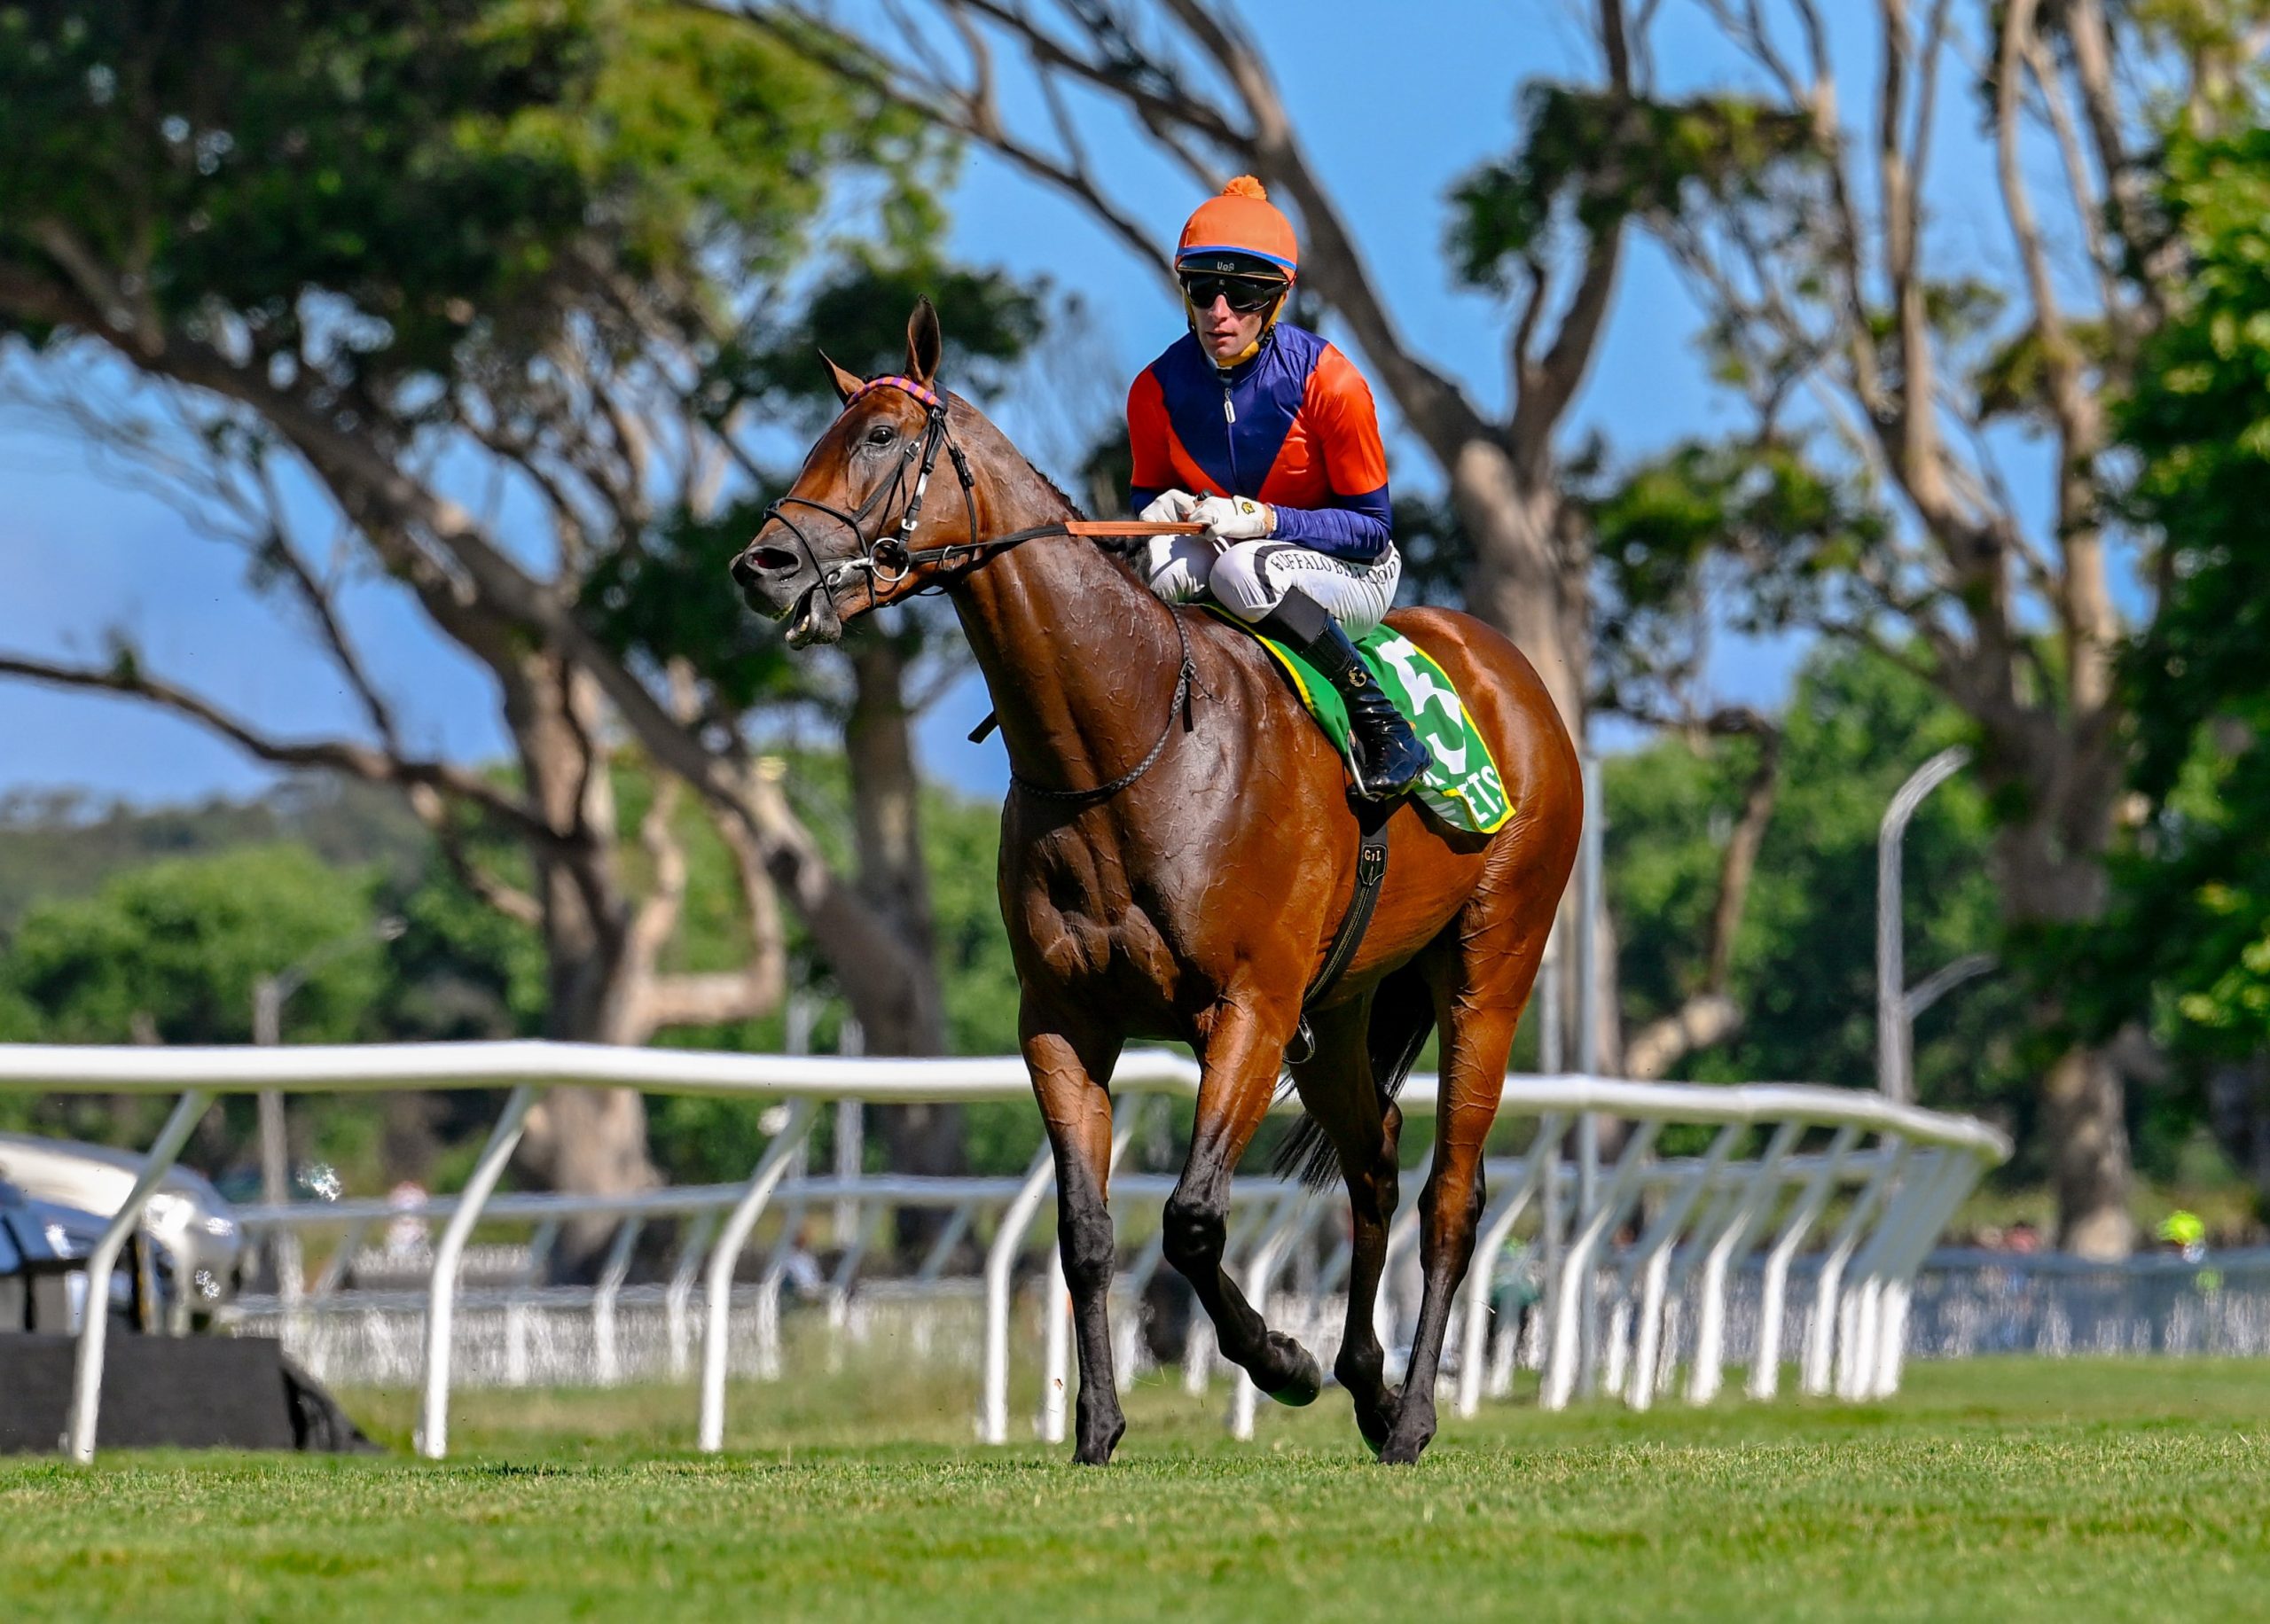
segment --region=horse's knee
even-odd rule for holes
[[[1220,1208],[1178,1194],[1169,1200],[1163,1211],[1162,1239],[1163,1256],[1185,1277],[1201,1277],[1218,1268],[1225,1244],[1225,1220]]]
[[[1115,1261],[1115,1243],[1109,1214],[1100,1207],[1088,1211],[1061,1214],[1060,1248],[1067,1284],[1076,1295],[1082,1295],[1108,1287]]]

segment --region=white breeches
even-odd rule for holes
[[[1230,613],[1249,622],[1262,621],[1296,585],[1355,637],[1379,625],[1391,606],[1400,577],[1400,556],[1391,543],[1379,560],[1368,565],[1351,564],[1288,542],[1264,540],[1238,543],[1224,548],[1202,535],[1152,536],[1140,565],[1153,591],[1170,603],[1190,603],[1208,596]]]

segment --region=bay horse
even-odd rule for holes
[[[935,387],[943,339],[927,299],[910,318],[904,374],[867,381],[827,362],[844,407],[731,570],[750,606],[788,624],[793,646],[835,640],[846,621],[929,587],[951,597],[991,694],[1013,772],[1003,815],[998,889],[1020,985],[1020,1042],[1056,1164],[1061,1260],[1074,1308],[1079,1368],[1076,1460],[1105,1464],[1123,1433],[1106,1310],[1115,1247],[1107,1198],[1113,1113],[1107,1081],[1130,1037],[1182,1039],[1195,1050],[1202,1075],[1187,1161],[1163,1212],[1163,1251],[1212,1317],[1222,1353],[1282,1403],[1312,1402],[1323,1383],[1315,1356],[1265,1323],[1222,1266],[1232,1173],[1272,1102],[1308,988],[1353,897],[1359,831],[1338,755],[1253,636],[1157,598],[1123,561],[1074,532],[1078,511],[977,410]],[[1553,701],[1527,659],[1498,632],[1461,613],[1413,608],[1389,621],[1448,672],[1496,759],[1514,813],[1494,835],[1456,834],[1407,799],[1387,815],[1389,878],[1358,952],[1310,1018],[1309,1057],[1289,1065],[1314,1164],[1345,1179],[1353,1222],[1346,1329],[1335,1365],[1366,1441],[1383,1462],[1414,1462],[1435,1434],[1438,1359],[1485,1198],[1480,1162],[1519,1022],[1577,850],[1581,809],[1577,756]],[[1442,1034],[1436,1152],[1421,1196],[1423,1305],[1402,1390],[1389,1386],[1372,1317],[1398,1189],[1397,1089],[1435,1027]],[[934,472],[947,497],[924,508]]]

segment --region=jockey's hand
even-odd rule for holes
[[[1190,517],[1206,526],[1209,536],[1218,542],[1235,542],[1261,539],[1270,535],[1275,527],[1275,512],[1265,504],[1241,496],[1209,496],[1196,503]]]
[[[1217,543],[1256,543],[1276,527],[1276,513],[1251,496],[1206,496],[1190,513]]]
[[[1192,493],[1178,488],[1170,488],[1162,492],[1140,511],[1138,519],[1150,522],[1178,523],[1188,520],[1198,504]]]

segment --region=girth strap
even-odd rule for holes
[[[1315,1040],[1308,1016],[1331,992],[1358,950],[1373,915],[1388,869],[1387,808],[1358,813],[1363,819],[1353,894],[1316,978],[1303,998],[1301,1020],[1285,1054],[1288,1064],[1303,1064],[1315,1056]]]

